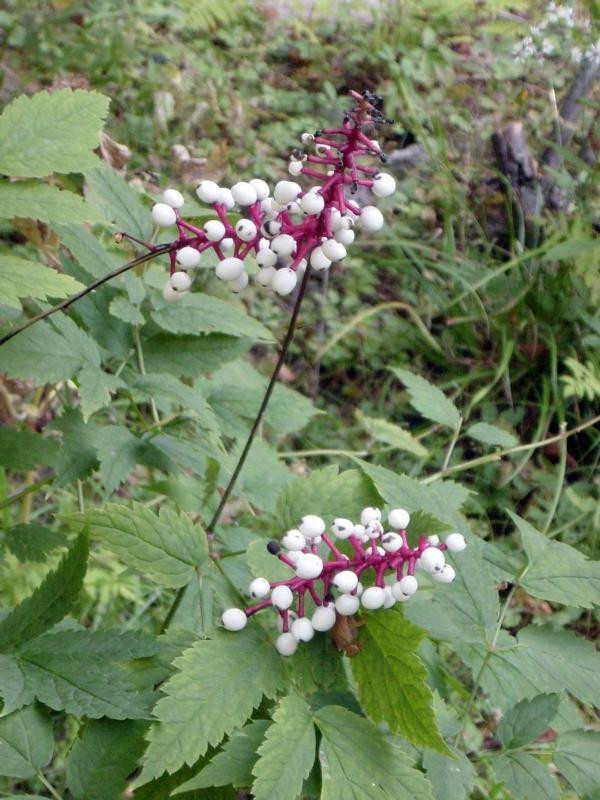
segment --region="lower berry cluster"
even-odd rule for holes
[[[387,521],[391,530],[385,531],[380,509],[368,507],[363,510],[358,525],[346,518],[335,518],[328,534],[324,520],[315,515],[304,515],[297,529],[287,531],[281,541],[273,540],[268,543],[267,550],[294,571],[294,577],[287,580],[271,582],[262,577],[255,578],[249,585],[249,593],[257,602],[244,609],[230,608],[222,613],[222,623],[229,631],[238,631],[244,628],[250,615],[270,606],[277,610],[280,635],[276,641],[277,650],[284,656],[292,655],[300,643],[310,641],[316,632],[331,631],[339,617],[353,616],[361,607],[370,610],[392,607],[397,602],[406,602],[417,592],[419,584],[414,572],[420,568],[438,582],[449,583],[455,579],[455,570],[445,559],[445,552],[461,552],[467,544],[460,533],[450,533],[442,544],[437,536],[420,536],[416,547],[410,548],[407,535],[411,515],[402,508],[390,510]],[[346,540],[352,549],[352,555],[346,555],[337,547],[334,540]],[[374,578],[373,585],[364,586],[360,579],[367,574]],[[309,617],[306,611],[307,596],[316,608]]]

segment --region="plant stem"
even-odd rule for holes
[[[17,335],[32,326],[36,323],[45,319],[58,311],[65,310],[75,302],[110,280],[141,264],[153,259],[169,251],[170,245],[162,245],[147,253],[125,264],[87,285],[83,290],[33,317],[0,338],[0,346],[4,344]]]
[[[139,331],[139,326],[133,326],[133,334],[139,369],[142,376],[146,375],[145,365],[142,346]],[[161,424],[160,419],[155,401],[151,396],[150,401],[151,411],[154,422],[158,427]]]
[[[243,467],[265,413],[280,372],[285,362],[289,348],[293,339],[300,310],[305,294],[311,267],[309,262],[306,268],[284,339],[281,346],[281,351],[244,447],[224,492],[220,502],[206,529],[207,533],[212,533],[220,518]],[[168,628],[184,596],[186,586],[182,586],[178,591],[168,611],[161,628],[161,634]]]
[[[38,779],[56,800],[63,800],[62,796],[60,795],[52,785],[38,769],[36,774]]]
[[[0,502],[0,510],[6,508],[14,503],[18,502],[19,500],[49,483],[54,479],[54,476],[49,476],[29,485],[25,488],[1,501]]]

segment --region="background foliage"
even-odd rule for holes
[[[598,7],[579,3],[574,38],[545,61],[515,62],[510,50],[545,13],[537,4],[451,0],[379,5],[315,3],[307,14],[236,2],[9,2],[0,11],[2,37],[0,143],[0,314],[3,331],[126,261],[133,252],[113,239],[116,229],[149,238],[151,198],[171,183],[191,193],[198,176],[226,182],[258,175],[274,180],[301,132],[338,119],[348,87],[379,89],[396,124],[382,134],[400,190],[387,204],[385,235],[362,242],[328,277],[313,278],[292,355],[222,524],[207,538],[204,531],[249,430],[290,314],[290,303],[253,289],[237,300],[205,272],[183,303],[166,307],[161,295],[166,265],[157,261],[110,284],[0,347],[0,507],[3,568],[0,574],[0,790],[7,796],[87,799],[207,797],[305,798],[595,798],[600,796],[600,660],[595,648],[600,600],[597,407],[600,395],[597,159],[583,156],[597,150],[598,97],[592,94],[555,177],[568,201],[564,212],[542,218],[543,235],[533,248],[514,219],[488,143],[491,133],[507,119],[522,120],[535,156],[551,139],[556,105],[576,74],[569,49],[598,39]],[[470,546],[454,563],[458,580],[442,592],[426,586],[404,610],[370,615],[355,659],[341,659],[325,635],[285,662],[275,652],[268,620],[233,636],[217,630],[220,609],[239,602],[250,578],[272,568],[263,546],[308,512],[352,517],[371,503],[406,507],[426,533],[460,530]],[[165,632],[163,622],[181,586],[188,586]]]

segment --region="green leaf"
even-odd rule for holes
[[[597,797],[600,784],[600,732],[590,730],[586,731],[576,730],[564,734],[559,737],[554,757],[554,762],[562,774],[573,787],[579,797]]]
[[[423,765],[427,773],[427,777],[433,788],[433,792],[436,800],[463,800],[470,796],[475,784],[476,774],[473,766],[465,754],[455,748],[450,747],[451,757],[429,751],[423,754]]]
[[[430,513],[422,511],[416,511],[410,515],[410,521],[407,530],[409,541],[413,536],[418,538],[421,535],[427,536],[447,533],[453,528],[446,523],[442,522]]]
[[[525,698],[531,698],[543,692],[559,692],[566,690],[584,703],[595,704],[600,696],[600,657],[592,642],[584,640],[565,630],[557,630],[550,626],[530,625],[520,630],[516,638],[502,632],[490,657],[486,646],[477,645],[459,646],[455,648],[474,676],[478,674],[484,658],[488,657],[487,666],[481,677],[481,685],[493,704],[504,710]]]
[[[389,368],[406,387],[409,393],[411,405],[423,416],[427,419],[448,426],[454,430],[458,429],[461,422],[461,415],[453,402],[449,399],[436,387],[423,378],[407,370],[397,367]]]
[[[351,660],[352,672],[357,684],[360,703],[371,719],[378,724],[385,721],[392,733],[400,734],[416,747],[426,748],[446,754],[450,752],[438,729],[433,709],[433,697],[427,682],[427,670],[416,652],[426,633],[405,619],[401,611],[394,609],[384,613],[367,615],[367,624],[361,628],[359,641],[363,646],[359,653]]]
[[[256,624],[234,634],[215,631],[211,639],[198,641],[175,662],[178,672],[161,688],[165,695],[157,704],[154,712],[159,722],[149,731],[149,745],[144,759],[143,782],[158,777],[165,771],[173,772],[184,764],[193,764],[212,745],[218,744],[224,736],[245,722],[264,696],[272,698],[285,680],[281,657]]]
[[[12,610],[0,623],[0,651],[7,652],[48,630],[66,615],[78,597],[86,570],[89,551],[89,543],[86,535],[82,532],[55,569],[48,573],[38,588],[27,598]]]
[[[237,358],[248,350],[253,342],[249,339],[239,338],[218,333],[199,335],[175,336],[165,333],[160,333],[143,342],[145,363],[148,372],[164,372],[194,379],[218,369],[226,362]]]
[[[277,502],[276,515],[282,530],[297,526],[303,516],[309,513],[320,515],[329,527],[334,518],[342,516],[357,520],[363,507],[377,505],[379,497],[361,473],[356,470],[349,470],[339,473],[335,465],[321,469],[312,471],[307,478],[297,478],[284,489]]]
[[[256,577],[264,577],[271,581],[287,580],[290,576],[290,568],[280,561],[278,558],[267,551],[266,547],[268,540],[264,538],[259,538],[251,542],[246,549],[246,561],[252,573]]]
[[[482,422],[470,426],[466,432],[466,435],[484,444],[495,445],[505,448],[515,447],[518,443],[518,439],[512,434],[494,425]]]
[[[209,430],[219,431],[218,423],[214,413],[208,402],[197,389],[193,389],[171,375],[165,374],[147,374],[136,378],[134,387],[148,397],[154,398],[160,408],[164,408],[170,413],[175,405],[179,406],[184,409],[184,413],[189,409],[196,415],[202,426]]]
[[[84,423],[80,411],[76,409],[66,409],[61,416],[54,419],[47,428],[51,430],[59,430],[62,434],[62,442],[56,463],[57,485],[64,485],[89,476],[97,463],[97,445],[106,435],[110,435],[105,428],[100,428],[92,423]]]
[[[427,449],[421,445],[419,441],[398,425],[385,420],[366,416],[359,411],[357,411],[357,418],[369,434],[372,437],[377,441],[390,445],[395,449],[409,452],[420,458],[425,458],[428,454]]]
[[[106,250],[95,236],[83,225],[73,224],[60,225],[55,223],[51,225],[59,236],[62,244],[67,247],[82,268],[93,278],[99,278],[112,271],[126,260],[125,256],[119,258],[116,253]]]
[[[40,434],[27,431],[21,431],[5,427],[0,427],[0,464],[6,468],[21,471],[31,470],[40,465],[49,466],[53,465],[58,455],[59,448],[57,442],[53,439],[44,437]]]
[[[71,378],[83,364],[80,355],[73,352],[70,343],[47,323],[39,323],[9,341],[0,348],[0,372],[14,378],[29,378],[34,380],[37,386]]]
[[[71,750],[67,764],[67,785],[75,800],[122,800],[127,784],[127,777],[133,772],[145,746],[143,735],[148,726],[146,722],[129,720],[125,721],[103,720],[86,721]]]
[[[109,308],[110,314],[127,323],[133,325],[143,325],[145,321],[144,317],[137,306],[133,304],[126,298],[122,296],[116,296],[110,303]]]
[[[21,561],[45,562],[48,552],[67,545],[67,540],[63,533],[33,524],[21,524],[9,528],[4,535],[4,542],[7,548]]]
[[[296,695],[289,695],[282,699],[273,715],[273,723],[267,731],[265,740],[257,751],[259,757],[254,766],[253,773],[256,778],[252,786],[252,794],[256,800],[294,800],[300,795],[304,780],[308,777],[315,759],[316,736],[311,711],[306,702]]]
[[[550,773],[547,766],[529,754],[521,752],[516,752],[499,756],[493,760],[494,771],[499,781],[503,782],[507,790],[518,800],[559,800],[560,795],[559,786],[556,780]]]
[[[173,796],[196,789],[232,785],[236,787],[250,786],[252,782],[252,769],[258,757],[257,752],[267,730],[271,724],[270,720],[257,719],[252,721],[239,730],[234,732],[221,751],[195,777],[179,786],[172,794]]]
[[[111,395],[126,385],[120,378],[105,372],[98,367],[94,367],[88,364],[83,367],[78,375],[80,403],[84,424],[94,412],[109,405],[111,401]]]
[[[24,779],[33,777],[37,771],[48,764],[53,755],[53,737],[52,724],[47,713],[37,705],[33,705],[0,718],[0,775]]]
[[[100,349],[95,339],[81,327],[69,316],[63,314],[54,316],[51,320],[50,325],[61,334],[69,344],[71,351],[75,354],[80,356],[82,366],[89,366],[95,368],[99,368],[102,360]]]
[[[83,514],[73,514],[64,518],[78,528],[86,527],[92,537],[117,554],[123,561],[164,586],[177,587],[184,586],[194,577],[196,568],[202,565],[208,557],[208,547],[205,531],[198,525],[194,525],[186,514],[179,515],[164,506],[158,515],[139,503],[133,503],[132,507],[116,504],[107,504],[104,509],[95,509]]]
[[[29,703],[35,698],[55,710],[95,718],[106,716],[115,719],[148,718],[155,697],[152,691],[139,691],[135,673],[127,662],[152,656],[158,651],[156,641],[134,634],[117,635],[107,631],[96,633],[85,630],[66,630],[41,636],[24,645],[12,659],[11,670],[19,669],[21,676],[20,694],[16,693],[14,677],[10,682],[5,681],[5,674],[0,672],[0,695],[18,705]]]
[[[507,511],[520,532],[529,564],[524,574],[519,581],[525,590],[536,597],[567,605],[588,608],[600,604],[600,561],[589,561],[583,553],[566,544],[550,540],[517,515]]]
[[[28,181],[12,183],[0,181],[0,218],[12,219],[17,217],[35,219],[45,223],[71,223],[98,222],[99,218],[95,209],[86,203],[84,199],[73,192],[62,190],[55,186]]]
[[[284,488],[291,483],[293,477],[290,471],[278,457],[274,449],[263,440],[257,439],[253,444],[236,485],[236,493],[243,496],[256,507],[265,511],[273,511]],[[238,461],[245,443],[245,439],[238,439],[234,448],[229,450],[226,456],[220,458],[221,466],[220,482],[225,483],[233,473],[234,468]],[[268,474],[268,480],[264,479]]]
[[[152,228],[152,224],[150,210],[143,204],[140,194],[132,189],[122,176],[105,164],[87,173],[87,187],[86,195],[90,204],[99,210],[103,218],[115,224],[119,231],[124,231],[145,241],[149,239]]]
[[[232,304],[206,294],[192,293],[176,304],[169,304],[153,313],[152,316],[157,325],[169,333],[180,335],[218,332],[236,337],[245,337],[260,341],[273,342],[273,336],[266,327]]]
[[[378,729],[369,721],[340,706],[329,705],[319,709],[315,714],[315,721],[322,734],[320,757],[322,776],[322,787],[321,800],[388,800],[392,798],[410,798],[414,800],[433,800],[430,787],[423,774],[411,766],[409,757],[398,749],[393,747]]]
[[[100,133],[109,108],[109,98],[94,91],[64,88],[51,93],[44,91],[29,97],[22,95],[11,102],[0,115],[0,173],[13,176],[42,177],[54,172],[65,173],[86,171],[98,165],[99,159],[92,151],[98,146]]]
[[[574,237],[559,243],[550,248],[542,257],[542,261],[554,261],[571,259],[590,252],[597,252],[597,240],[580,237]]]
[[[100,474],[107,493],[111,494],[127,477],[133,468],[139,463],[152,465],[167,472],[173,467],[172,463],[151,441],[137,437],[124,426],[113,425],[102,428],[103,436],[97,440],[97,450],[100,463]]]
[[[1,254],[0,259],[0,304],[20,309],[21,305],[19,298],[47,299],[48,297],[63,298],[73,294],[83,288],[81,284],[70,276],[62,274],[46,266],[7,254]]]
[[[560,694],[540,694],[530,700],[523,700],[503,715],[497,730],[497,736],[505,749],[515,749],[534,741],[545,732],[556,715],[560,702]]]

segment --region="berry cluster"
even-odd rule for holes
[[[344,259],[358,229],[375,233],[384,225],[383,214],[373,205],[361,206],[346,194],[355,195],[360,187],[366,187],[377,197],[387,197],[395,191],[395,181],[392,176],[359,162],[363,156],[375,156],[385,163],[385,157],[377,141],[368,137],[365,131],[389,121],[382,116],[382,98],[365,91],[364,95],[351,91],[356,106],[345,114],[342,126],[301,134],[302,147],[293,151],[288,169],[292,178],[308,177],[317,181],[316,185],[306,189],[294,180],[282,180],[275,185],[272,195],[266,182],[259,178],[238,182],[230,188],[221,187],[211,180],[203,180],[196,189],[197,198],[214,208],[215,217],[199,228],[181,217],[184,198],[176,189],[165,190],[161,201],[152,207],[152,217],[155,224],[165,228],[175,226],[179,235],[170,245],[171,275],[162,293],[167,301],[176,301],[191,289],[192,281],[188,271],[199,265],[204,251],[211,249],[217,255],[216,276],[228,283],[234,292],[242,291],[249,282],[245,258],[253,253],[259,268],[256,279],[261,286],[270,287],[280,295],[288,295],[294,290],[309,261],[313,270],[327,270],[332,263]],[[243,216],[234,225],[227,216],[237,205]]]
[[[459,552],[465,549],[467,543],[460,533],[450,533],[442,544],[437,536],[420,536],[416,547],[409,546],[406,530],[410,521],[410,514],[404,509],[393,509],[388,516],[389,531],[384,531],[380,509],[368,507],[363,510],[359,525],[346,518],[335,518],[328,535],[324,520],[314,515],[304,516],[297,529],[288,530],[280,542],[273,540],[267,544],[267,550],[294,571],[294,577],[285,581],[271,582],[262,577],[254,578],[249,587],[249,595],[259,602],[244,609],[230,608],[222,613],[222,623],[227,630],[236,631],[243,629],[251,615],[269,606],[277,609],[280,634],[276,642],[277,649],[283,656],[293,655],[299,643],[310,641],[316,631],[327,631],[333,628],[339,616],[352,616],[362,607],[369,610],[392,607],[396,602],[406,602],[419,589],[415,570],[420,568],[440,583],[451,583],[455,577],[455,570],[445,560],[444,551]],[[352,556],[344,555],[333,540],[347,540],[353,551]],[[374,584],[364,588],[360,578],[369,569],[374,576]],[[306,615],[305,602],[308,594],[316,607],[310,617]],[[393,581],[385,582],[387,571],[393,572]],[[292,609],[296,596],[296,608]],[[328,551],[327,558],[321,557]]]

